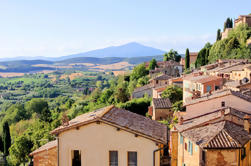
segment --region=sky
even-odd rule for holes
[[[251,0],[34,0],[0,0],[0,58],[24,56],[30,56],[34,57],[39,56],[55,57],[68,55],[111,46],[115,46],[125,44],[131,42],[137,42],[167,51],[171,49],[177,50],[180,53],[184,53],[187,47],[192,51],[197,51],[201,49],[206,42],[215,42],[216,34],[218,28],[223,28],[223,24],[227,17],[235,19],[240,15],[251,13]]]

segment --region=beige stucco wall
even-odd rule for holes
[[[136,137],[132,133],[122,130],[117,131],[117,128],[103,123],[98,124],[96,123],[92,123],[87,125],[83,126],[78,129],[73,129],[63,132],[59,136],[59,150],[60,166],[64,166],[71,165],[71,150],[81,150],[81,157],[82,165],[86,166],[108,166],[109,162],[109,151],[114,150],[118,150],[118,160],[120,166],[127,166],[127,151],[137,151],[138,159],[138,166],[153,166],[153,151],[158,148],[155,142],[149,139],[144,138],[140,136]],[[159,151],[156,155],[156,166],[159,166]]]
[[[206,155],[206,165],[211,166],[237,166],[238,164],[238,159],[239,149],[231,149],[229,150],[207,150]]]
[[[181,164],[185,163],[186,165],[187,166],[198,166],[200,165],[200,161],[201,151],[200,147],[194,143],[193,144],[193,151],[192,155],[188,152],[188,148],[189,144],[188,142],[189,140],[187,138],[183,137],[184,138],[183,143],[184,144],[181,144],[180,139],[180,134],[178,134],[178,164],[176,165],[180,166],[184,166]],[[187,144],[187,150],[185,150],[185,144]]]
[[[157,109],[153,107],[153,114],[152,119],[155,120],[161,120],[168,119],[168,117],[172,117],[172,113],[171,109]]]
[[[218,98],[211,99],[203,102],[197,102],[196,104],[188,105],[186,107],[186,111],[190,113],[194,113],[196,115],[200,114],[203,112],[210,112],[217,109],[221,108],[221,102],[224,101],[225,101],[225,106],[229,106],[235,108],[237,108],[241,110],[251,112],[251,103],[238,97],[231,95],[228,95]]]
[[[232,73],[230,75],[230,79],[233,80],[241,80],[246,77],[246,78],[250,79],[251,70],[250,70],[246,68],[242,71],[232,71]]]

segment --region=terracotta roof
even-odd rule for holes
[[[57,147],[57,140],[55,140],[50,142],[49,142],[37,149],[31,153],[30,152],[30,156],[32,156],[37,153],[47,150],[51,149],[55,147]]]
[[[167,75],[163,75],[153,78],[153,80],[168,80],[172,78],[171,76]]]
[[[220,77],[214,76],[207,76],[209,77],[205,77],[198,80],[196,82],[204,84],[202,83],[205,83],[213,81],[224,80]]]
[[[117,126],[121,128],[123,130],[134,133],[155,141],[158,142],[165,144],[167,143],[167,126],[163,124],[156,121],[154,121],[149,118],[131,112],[120,108],[117,108],[113,106],[109,106],[97,110],[92,112],[83,114],[75,118],[70,121],[68,126],[61,126],[51,132],[53,134],[57,134],[64,131],[77,127],[83,126],[83,125],[98,121],[111,125]]]
[[[170,102],[169,98],[153,98],[153,104],[155,108],[160,109],[171,108],[172,106],[171,102]]]
[[[244,146],[251,138],[248,133],[244,129],[244,128],[237,125],[232,122],[227,121],[223,121],[196,128],[182,132],[181,134],[189,139],[201,147],[207,149],[207,148],[216,149],[240,148]]]
[[[203,95],[199,98],[195,99],[187,99],[185,105],[183,106],[185,106],[198,103],[198,102],[202,102],[216,98],[217,98],[222,96],[233,95],[247,101],[251,102],[251,97],[242,93],[242,92],[237,91],[233,91],[229,89],[225,89],[221,90],[213,91],[211,95],[207,93],[208,94]]]
[[[149,89],[154,88],[154,85],[152,84],[148,84],[146,85],[145,85],[141,87],[135,88],[133,92],[138,92],[143,91]]]
[[[231,115],[237,117],[241,119],[244,119],[244,116],[247,115],[251,115],[251,113],[248,113],[244,111],[242,111],[238,109],[229,107],[224,107],[226,108],[222,108],[215,110],[211,110],[213,111],[209,112],[195,116],[194,115],[190,116],[188,111],[184,116],[183,115],[184,121],[182,125],[176,124],[175,126],[179,132],[180,132],[193,128],[197,126],[201,126],[206,124],[214,120],[214,121],[221,120],[222,116],[221,111],[224,110],[224,116]]]

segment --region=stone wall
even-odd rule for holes
[[[48,150],[45,150],[37,153],[33,155],[33,160],[34,166],[56,166],[57,164],[57,148],[55,147]]]

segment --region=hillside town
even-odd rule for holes
[[[174,60],[162,61],[157,61],[153,69],[150,69],[148,74],[149,80],[145,85],[135,88],[130,96],[130,100],[141,98],[146,96],[151,98],[151,104],[148,108],[147,117],[112,105],[101,108],[94,111],[82,114],[70,120],[65,114],[62,118],[61,125],[50,132],[56,139],[43,145],[29,154],[32,159],[31,165],[40,166],[65,166],[69,165],[76,166],[84,165],[93,166],[100,166],[105,165],[116,166],[120,165],[137,166],[251,166],[251,160],[251,59],[218,59],[212,63],[191,68],[197,61],[200,53],[194,52],[189,53],[189,62],[183,58],[178,62]],[[251,15],[242,15],[234,21],[235,27],[231,28],[226,28],[221,34],[221,40],[224,40],[233,29],[240,24],[246,24],[251,28]],[[166,88],[182,88],[181,104],[177,107],[174,107],[174,99],[166,97]],[[151,62],[145,62],[144,67],[149,68]],[[250,38],[246,44],[250,47]],[[190,66],[190,70],[186,70],[186,66]]]

